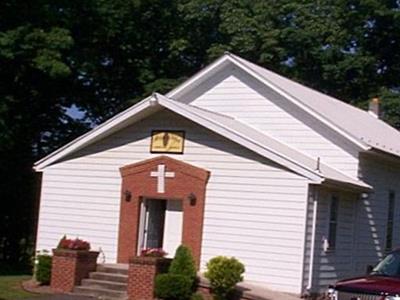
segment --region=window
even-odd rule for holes
[[[375,275],[380,275],[394,277],[400,277],[400,253],[396,251],[389,254],[374,268],[371,274],[372,275],[377,274]]]
[[[334,250],[336,246],[337,225],[338,217],[338,212],[339,200],[337,196],[333,195],[331,199],[329,213],[328,235],[329,249],[330,250]]]
[[[395,192],[390,190],[389,194],[388,205],[388,212],[386,232],[386,250],[391,250],[393,245],[393,225],[394,219],[395,199]]]

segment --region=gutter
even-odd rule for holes
[[[312,286],[313,276],[314,257],[315,249],[316,225],[317,221],[317,217],[318,201],[317,203],[318,195],[318,191],[315,187],[314,189],[313,198],[313,209],[312,222],[311,243],[310,249],[309,266],[309,272],[308,283],[306,288],[308,293],[309,292]]]

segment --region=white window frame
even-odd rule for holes
[[[328,243],[328,247],[327,250],[329,251],[333,251],[336,249],[337,243],[338,231],[339,211],[340,203],[340,199],[338,194],[331,194],[329,203],[327,221],[327,230],[326,234]],[[333,205],[335,205],[336,213],[336,215],[333,215]]]
[[[393,246],[393,238],[394,224],[394,220],[396,205],[396,194],[394,190],[389,190],[388,196],[387,217],[386,229],[385,242],[385,250],[387,251],[391,251]]]

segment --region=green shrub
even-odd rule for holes
[[[35,273],[35,277],[37,281],[44,285],[48,285],[50,282],[51,276],[52,258],[50,255],[44,254],[39,254],[41,255],[37,255],[37,263]]]
[[[228,295],[234,290],[235,285],[239,282],[243,280],[242,274],[244,273],[245,269],[243,264],[235,258],[233,257],[230,258],[222,256],[218,256],[211,259],[207,264],[207,270],[204,275],[210,282],[211,287],[213,292],[218,300],[222,300],[227,299]]]
[[[157,297],[162,299],[169,300],[185,300],[190,299],[192,292],[192,282],[189,277],[182,275],[174,274],[170,274],[161,274],[156,276],[155,283],[155,293]]]
[[[170,275],[171,274],[182,275],[189,277],[192,281],[193,285],[195,281],[197,276],[197,272],[194,260],[190,250],[188,247],[182,245],[177,248],[174,259],[171,263],[169,270]]]

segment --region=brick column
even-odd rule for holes
[[[97,259],[99,252],[93,251],[75,250],[53,249],[51,284],[51,288],[60,292],[70,292],[73,290],[74,286],[80,284],[82,279],[87,278],[90,272],[96,271]]]
[[[155,276],[161,273],[166,273],[170,264],[171,260],[166,258],[146,257],[132,257],[129,262],[128,279],[128,284],[127,289],[129,300],[153,300],[154,298]]]

